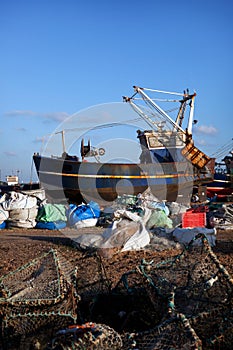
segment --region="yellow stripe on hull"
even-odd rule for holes
[[[74,177],[91,178],[95,178],[114,179],[148,179],[167,178],[173,178],[186,177],[193,176],[190,174],[184,174],[164,175],[165,174],[157,175],[99,175],[77,174],[57,173],[52,172],[38,171],[42,174],[45,174],[59,176]]]

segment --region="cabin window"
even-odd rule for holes
[[[175,135],[172,133],[165,133],[161,134],[157,134],[159,135],[157,137],[153,136],[147,138],[148,146],[149,149],[153,148],[164,147],[168,147],[170,148],[183,146],[183,140],[180,134],[176,135]]]
[[[149,147],[152,148],[156,147],[156,146],[160,145],[160,141],[159,143],[157,139],[156,138],[156,137],[149,137],[148,141],[149,139]]]

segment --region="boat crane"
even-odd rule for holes
[[[154,137],[160,135],[160,141],[166,147],[166,139],[168,148],[170,146],[172,137],[176,147],[182,140],[183,148],[182,153],[187,159],[191,161],[193,165],[199,169],[204,168],[211,158],[209,157],[195,146],[192,137],[192,127],[194,122],[194,101],[197,93],[189,94],[188,88],[183,94],[175,92],[169,92],[133,86],[135,93],[130,97],[123,96],[123,101],[129,103],[134,111],[141,116],[146,123],[154,129]],[[171,102],[179,102],[181,103],[177,117],[175,121],[150,98],[145,92],[146,91],[164,93],[173,95],[182,96],[182,99],[178,100],[165,100]],[[136,98],[134,97],[139,94],[146,105],[150,108],[149,112],[154,116],[159,116],[161,122],[156,122],[135,103]],[[190,109],[189,114],[187,128],[184,130],[182,126],[185,111],[188,100]],[[170,130],[165,130],[161,133],[163,124],[170,125]],[[155,132],[154,128],[158,129]],[[163,136],[165,140],[161,139]]]

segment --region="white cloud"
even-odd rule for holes
[[[33,143],[43,143],[44,142],[44,138],[42,137],[36,137],[33,141]]]
[[[206,141],[203,139],[198,139],[197,142],[198,145],[202,146],[206,146]]]
[[[53,112],[49,113],[45,113],[41,116],[47,120],[60,121],[64,121],[65,119],[69,117],[68,113],[64,112]]]
[[[4,154],[9,157],[15,157],[18,155],[14,152],[8,151],[5,151]]]
[[[42,113],[36,112],[29,110],[11,110],[13,111],[6,112],[4,115],[7,117],[38,117],[42,118],[46,121],[59,121],[59,122],[63,121],[70,116],[69,115],[69,114],[65,112],[54,112]]]
[[[216,135],[216,134],[218,131],[215,127],[211,126],[201,125],[196,128],[196,132],[199,133],[209,135]]]
[[[26,132],[28,130],[26,128],[22,127],[18,128],[15,129],[18,131]]]
[[[34,112],[29,110],[14,110],[12,111],[7,112],[6,111],[5,116],[10,117],[25,116],[34,116],[38,114]]]

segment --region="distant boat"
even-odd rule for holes
[[[133,109],[149,126],[148,130],[138,130],[136,134],[142,148],[138,163],[102,163],[98,161],[89,161],[90,157],[103,155],[106,150],[93,148],[89,140],[86,146],[82,138],[81,143],[81,159],[77,156],[71,156],[66,153],[63,138],[63,154],[59,157],[46,157],[36,153],[32,156],[40,182],[48,195],[55,200],[66,199],[71,202],[79,203],[83,201],[94,200],[108,202],[114,201],[118,195],[127,194],[136,195],[143,192],[149,187],[154,195],[162,200],[186,202],[190,197],[193,183],[198,184],[213,179],[214,160],[209,157],[193,145],[192,130],[194,110],[194,102],[196,93],[190,94],[188,90],[183,93],[172,93],[156,90],[142,88],[134,86],[134,93],[132,97],[123,97],[123,101],[130,104]],[[179,95],[179,109],[175,120],[171,119],[166,112],[157,105],[145,92],[146,90],[175,95]],[[142,100],[149,108],[152,114],[146,113],[136,103],[136,95],[140,96]],[[183,130],[182,125],[187,107],[189,108],[187,129]],[[152,119],[156,114],[157,122]]]
[[[215,167],[214,178],[212,182],[206,184],[206,191],[207,197],[212,198],[216,196],[217,194],[217,198],[220,199],[226,200],[228,198],[233,198],[233,150],[231,150],[230,155],[225,156],[220,163],[215,163]]]
[[[20,183],[17,175],[11,175],[6,177],[6,182],[1,182],[0,185],[0,195],[1,195],[7,192],[14,191],[22,192],[25,191],[30,191],[40,189],[40,183],[38,182],[32,182],[24,183],[26,182]]]

